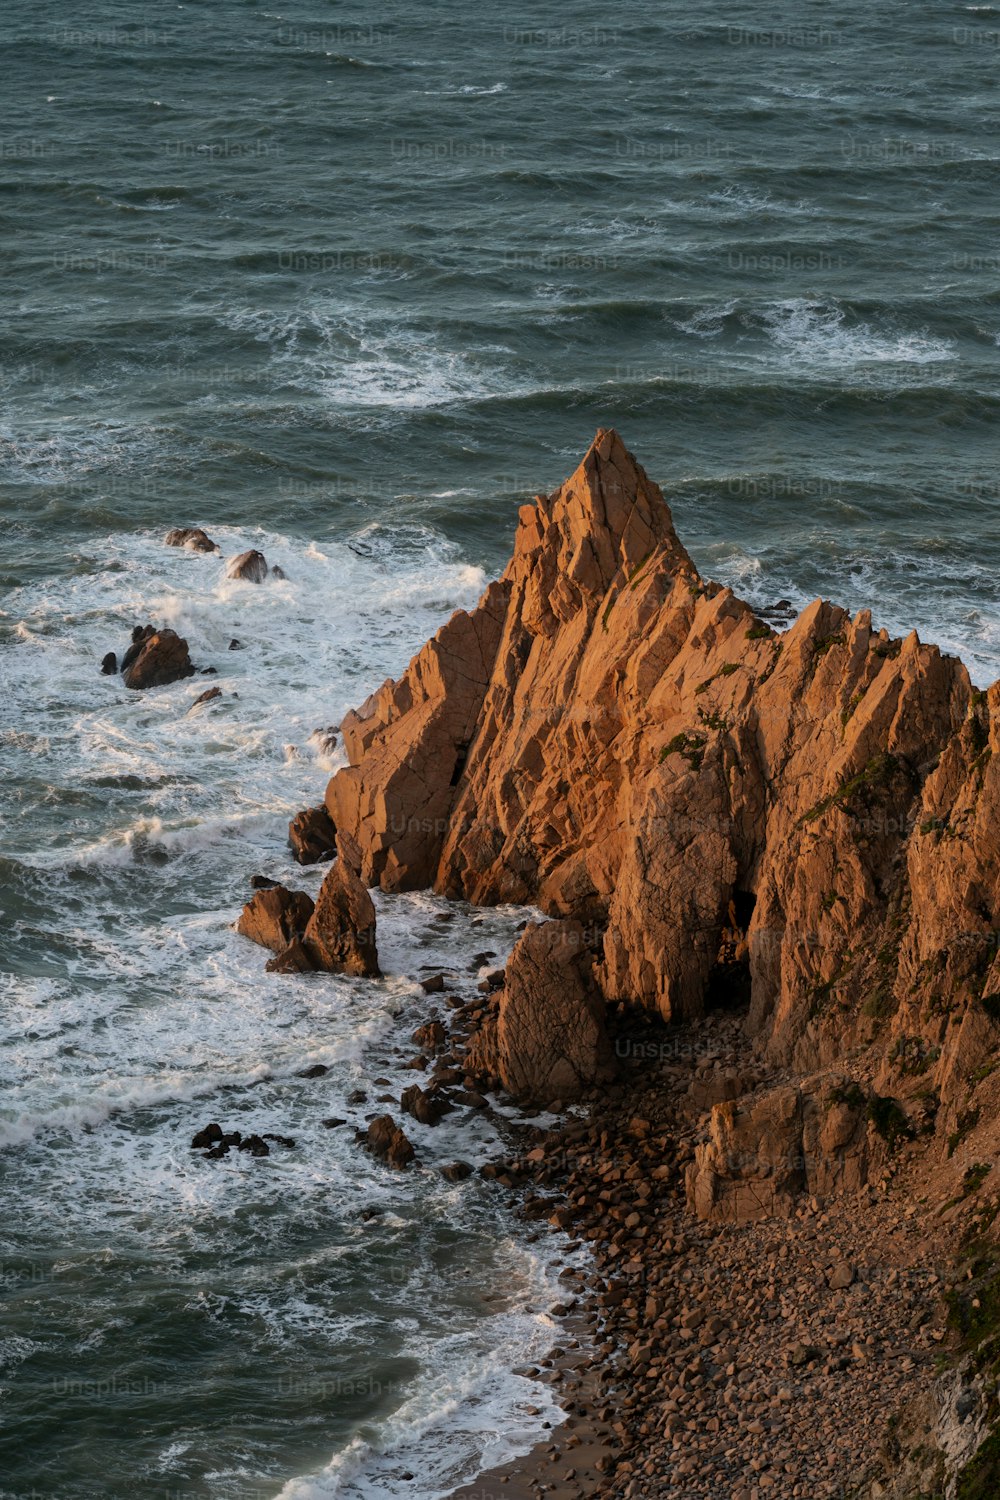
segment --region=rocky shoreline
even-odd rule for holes
[[[792,1217],[731,1228],[706,1225],[691,1216],[684,1179],[705,1132],[704,1093],[725,1086],[733,1072],[760,1070],[745,1037],[745,1014],[723,1012],[696,1028],[679,1028],[669,1039],[623,1015],[615,1028],[622,1078],[589,1101],[584,1114],[551,1131],[533,1133],[536,1143],[487,1169],[525,1219],[568,1235],[588,1249],[592,1271],[565,1270],[566,1300],[557,1310],[568,1331],[546,1361],[521,1373],[555,1384],[569,1419],[527,1458],[457,1491],[454,1500],[519,1495],[567,1500],[595,1494],[631,1500],[760,1500],[761,1496],[838,1497],[883,1495],[892,1422],[919,1380],[928,1378],[950,1344],[943,1293],[954,1276],[945,1232],[929,1235],[906,1188],[904,1162],[894,1162],[880,1183],[829,1203],[809,1198]],[[761,1075],[762,1093],[775,1081]]]

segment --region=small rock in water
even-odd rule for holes
[[[316,1063],[301,1071],[296,1076],[303,1078],[310,1079],[324,1076],[329,1071],[329,1067],[320,1063]]]
[[[107,653],[102,660],[101,667],[101,671],[103,675],[113,675],[117,673],[118,669],[117,656],[113,651]]]
[[[425,994],[433,994],[443,992],[445,985],[445,979],[443,974],[439,973],[428,978],[419,981],[420,986]]]
[[[411,1163],[415,1156],[414,1148],[403,1132],[389,1114],[377,1116],[370,1124],[366,1136],[368,1147],[378,1156],[397,1169],[402,1169]]]
[[[313,744],[321,754],[327,754],[337,747],[338,741],[336,726],[317,727],[309,737],[309,743]]]
[[[296,938],[265,963],[266,972],[285,974],[303,974],[315,972],[315,965],[309,951],[300,939]]]
[[[314,908],[313,900],[305,892],[291,891],[280,885],[258,891],[244,907],[236,925],[237,932],[280,955],[294,941],[301,940]]]
[[[449,1181],[459,1181],[464,1180],[472,1174],[472,1168],[469,1163],[462,1161],[457,1161],[441,1169],[442,1176]]]
[[[228,648],[229,651],[236,651],[244,649],[241,643],[238,639],[234,638],[230,642]]]
[[[273,565],[270,571],[272,579],[285,580],[287,579],[287,575],[279,565]]]
[[[191,1149],[205,1149],[214,1145],[223,1139],[223,1131],[218,1123],[213,1122],[195,1135],[191,1143]]]
[[[346,1119],[338,1117],[329,1117],[321,1121],[323,1128],[332,1129],[338,1128],[347,1123]]]
[[[168,533],[165,539],[165,546],[183,547],[193,551],[206,552],[215,552],[219,550],[217,546],[199,526],[192,528],[175,528]]]
[[[270,1149],[265,1140],[260,1136],[255,1134],[248,1137],[239,1144],[239,1149],[248,1153],[256,1158],[270,1155]]]
[[[263,875],[256,874],[250,878],[250,884],[252,888],[264,890],[276,888],[279,882]]]
[[[229,561],[226,571],[228,577],[258,584],[263,582],[268,573],[268,564],[263,554],[254,548],[240,554]]]
[[[200,694],[194,701],[191,706],[192,710],[198,706],[211,701],[222,696],[222,690],[218,687],[213,687]]]
[[[120,670],[126,687],[132,690],[141,690],[151,687],[167,685],[194,674],[195,669],[190,659],[187,641],[171,629],[154,630],[151,624],[133,629],[132,643],[123,657]]]
[[[332,860],[336,853],[336,828],[325,806],[303,809],[289,824],[289,844],[298,863],[304,865]]]

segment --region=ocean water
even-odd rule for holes
[[[353,1126],[405,1083],[410,1031],[427,1016],[419,973],[444,966],[471,990],[477,951],[507,952],[523,912],[444,913],[430,895],[379,899],[382,982],[276,978],[231,927],[256,870],[314,889],[321,875],[292,867],[283,840],[288,816],[318,798],[336,759],[314,734],[368,694],[506,562],[519,503],[568,475],[599,425],[615,425],[665,492],[697,564],[756,603],[829,597],[961,654],[980,684],[998,676],[1000,267],[996,194],[1000,7],[961,4],[716,6],[538,6],[497,14],[454,0],[372,7],[237,0],[153,7],[15,1],[5,9],[0,222],[6,253],[0,344],[0,1018],[0,1493],[11,1499],[433,1497],[530,1442],[554,1413],[546,1393],[509,1372],[552,1341],[556,1241],[530,1241],[483,1183],[445,1184],[435,1167],[495,1151],[496,1130],[475,1116],[413,1132],[424,1166],[393,1175],[354,1147]],[[217,675],[134,696],[97,667],[144,620],[175,626]],[[226,581],[222,561],[163,548],[167,528],[203,524],[227,554],[258,545],[289,577],[258,588]],[[295,1149],[210,1164],[187,1149],[192,1132],[215,1117],[228,1127],[292,1134]],[[191,708],[210,682],[223,698]]]

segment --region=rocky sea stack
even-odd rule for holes
[[[535,903],[556,922],[526,930],[508,963],[507,980],[468,1053],[470,1070],[525,1097],[551,1103],[578,1096],[610,1075],[605,1009],[687,1027],[721,1006],[737,1009],[754,1068],[694,1080],[704,1120],[686,1168],[688,1208],[698,1219],[735,1224],[793,1214],[805,1195],[832,1200],[888,1178],[906,1151],[938,1214],[947,1212],[967,1151],[948,1167],[959,1143],[987,1161],[998,1144],[1000,990],[1000,684],[978,691],[963,664],[911,633],[901,640],[819,598],[780,631],[728,589],[702,577],[676,534],[668,505],[614,431],[600,431],[575,474],[557,491],[521,508],[511,563],[471,612],[457,611],[395,681],[389,681],[341,725],[349,763],[329,781],[325,806],[364,883],[391,892],[425,888],[480,904]],[[989,1382],[968,1367],[980,1438],[986,1429]],[[970,1440],[935,1458],[954,1472],[977,1446]]]

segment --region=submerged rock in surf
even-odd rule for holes
[[[397,1169],[403,1169],[412,1162],[415,1156],[415,1151],[411,1143],[389,1114],[376,1116],[369,1125],[366,1138],[369,1149],[378,1157]]]

